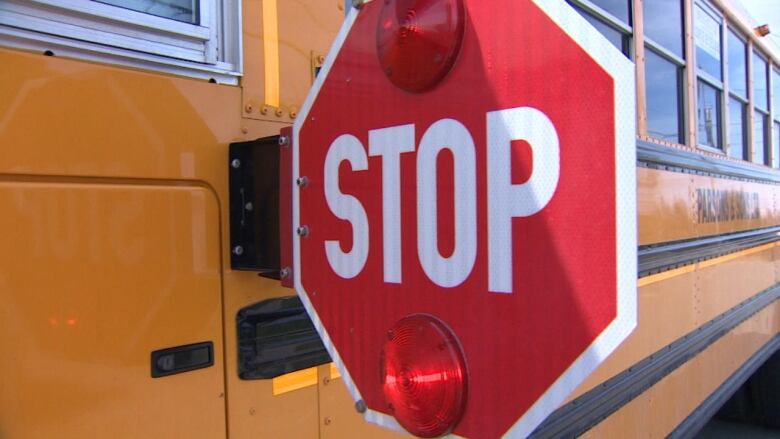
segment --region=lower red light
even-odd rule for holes
[[[419,314],[403,318],[388,333],[388,339],[383,349],[382,366],[383,390],[389,410],[403,427],[414,435],[422,437],[437,437],[451,432],[460,420],[465,410],[467,395],[467,376],[464,357],[456,337],[446,325],[432,316]]]
[[[462,0],[385,0],[377,30],[377,48],[380,65],[391,82],[402,89],[412,92],[420,92],[428,90],[438,83],[451,69],[459,52],[464,32],[465,12]]]

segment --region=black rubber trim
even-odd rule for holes
[[[746,162],[734,161],[708,156],[691,151],[664,146],[641,140],[637,140],[637,161],[640,166],[672,171],[698,174],[776,184],[780,183],[780,171]]]
[[[748,318],[775,302],[780,296],[780,282],[734,307],[666,346],[555,411],[530,435],[536,438],[566,438],[579,436],[615,412],[719,339]]]
[[[777,334],[756,352],[714,392],[666,437],[672,439],[692,437],[704,427],[707,423],[739,388],[752,376],[755,371],[780,349],[780,334]]]
[[[743,232],[739,232],[682,241],[669,242],[656,245],[640,246],[638,250],[638,275],[641,277],[661,272],[757,246],[773,242],[780,241],[780,226],[776,226]]]

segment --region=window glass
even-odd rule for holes
[[[699,69],[720,80],[722,79],[721,66],[721,28],[720,19],[714,17],[697,4],[694,10],[694,39],[696,51],[696,62]]]
[[[757,163],[767,164],[765,161],[767,157],[765,150],[767,144],[766,139],[767,116],[759,111],[755,111],[754,114],[753,141],[754,162]]]
[[[729,73],[728,80],[730,92],[747,99],[747,52],[746,43],[744,42],[731,31],[728,31],[728,53]]]
[[[583,11],[578,9],[578,12],[616,47],[626,55],[628,52],[628,46],[627,37],[621,32],[589,14]]]
[[[648,49],[646,53],[646,84],[648,131],[651,136],[673,142],[681,142],[680,123],[680,70],[678,66]]]
[[[773,139],[773,149],[774,153],[773,160],[773,167],[777,168],[780,164],[780,122],[774,122]]]
[[[746,123],[746,105],[739,100],[731,98],[729,101],[729,124],[728,137],[729,147],[728,152],[731,157],[746,160],[745,148],[746,144],[746,137],[744,127]]]
[[[681,0],[652,0],[643,2],[644,22],[645,34],[654,41],[681,58],[684,58],[683,41],[683,35],[682,4]]]
[[[198,14],[199,0],[92,0],[98,2],[133,10],[153,15],[193,24],[198,24],[199,20]]]
[[[773,89],[773,108],[774,114],[776,119],[780,120],[780,71],[773,69],[772,73]]]
[[[720,122],[721,118],[720,99],[719,100],[720,91],[702,81],[699,81],[697,90],[698,132],[698,140],[699,144],[717,148],[721,148],[720,131]]]
[[[631,25],[630,17],[629,0],[590,0],[591,3],[597,6],[625,23]]]
[[[756,53],[753,53],[752,65],[753,71],[754,106],[766,110],[768,109],[767,89],[767,62]]]

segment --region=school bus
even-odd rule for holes
[[[327,438],[404,436],[364,422],[285,279],[286,193],[279,132],[292,124],[352,2],[325,0],[1,0],[0,5],[0,367],[0,438],[80,437]],[[735,0],[570,0],[570,4],[636,65],[639,270],[638,329],[532,435],[538,437],[690,437],[732,397],[751,385],[752,416],[777,429],[780,314],[780,53]],[[732,412],[746,408],[732,400]]]

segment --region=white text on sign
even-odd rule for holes
[[[468,128],[455,119],[445,118],[434,123],[424,132],[417,149],[416,171],[417,177],[417,254],[422,268],[431,281],[442,287],[455,287],[467,279],[473,269],[477,252],[477,177],[475,144]],[[487,181],[488,237],[488,290],[497,293],[512,293],[512,218],[531,216],[541,211],[551,200],[557,187],[560,173],[560,155],[558,135],[552,122],[542,111],[530,107],[519,107],[486,113],[487,168],[484,177]],[[324,190],[327,203],[334,216],[351,223],[353,247],[347,252],[342,251],[339,241],[329,240],[324,243],[327,260],[335,273],[343,278],[353,278],[363,270],[369,253],[369,223],[365,208],[355,196],[340,192],[339,183],[339,167],[342,161],[348,161],[353,171],[368,170],[368,158],[365,147],[353,134],[343,134],[335,139],[329,147],[324,164]],[[368,155],[382,157],[383,280],[387,283],[402,283],[401,196],[401,177],[400,154],[415,152],[415,124],[406,124],[369,131]],[[443,257],[438,250],[437,209],[437,156],[444,149],[449,150],[454,160],[454,248],[451,256]],[[533,160],[530,177],[520,185],[511,182],[511,143],[522,139],[531,146]]]

